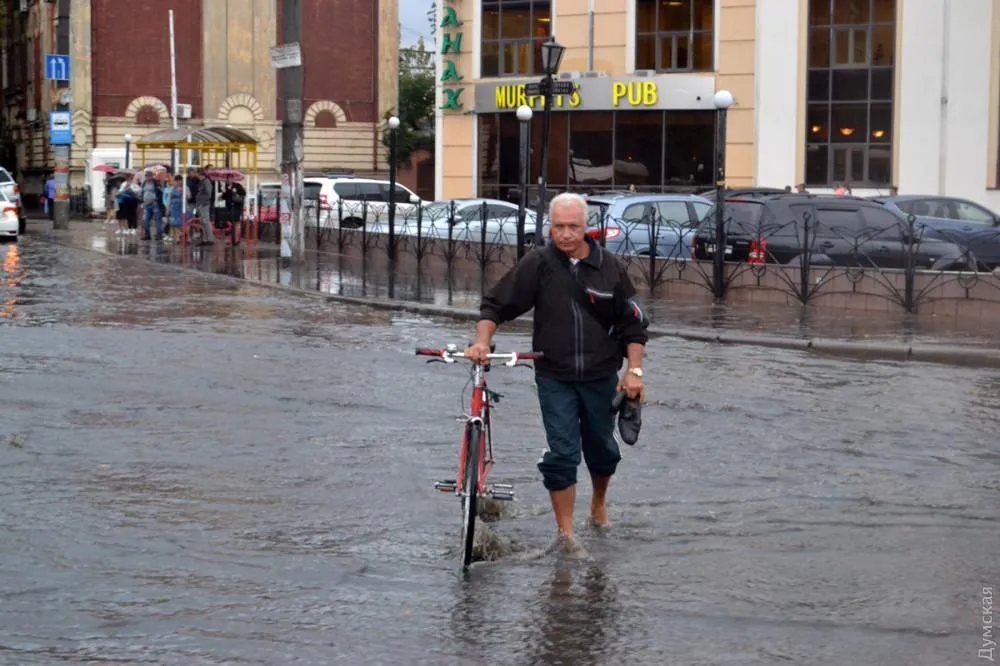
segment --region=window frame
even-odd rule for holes
[[[716,71],[716,51],[715,47],[716,31],[716,14],[719,9],[715,0],[687,0],[689,29],[685,30],[660,30],[660,10],[661,4],[659,0],[652,0],[654,31],[641,31],[639,24],[641,13],[639,6],[645,0],[636,0],[636,17],[632,28],[635,38],[634,54],[636,63],[636,69],[649,69],[639,65],[640,44],[652,38],[654,49],[653,70],[657,72],[696,73],[710,73]],[[695,69],[695,44],[697,36],[707,38],[712,45],[710,61],[706,68]],[[700,3],[708,3],[711,7],[712,27],[695,28],[696,7]],[[687,61],[685,66],[677,66],[679,47],[678,49],[678,38],[687,38]],[[663,67],[663,42],[669,40],[671,47],[671,61],[674,66]]]
[[[535,19],[537,9],[545,9],[549,20],[547,24],[547,34],[543,36],[504,37],[502,33],[504,7],[505,3],[499,0],[480,1],[480,23],[484,25],[486,13],[495,11],[498,29],[496,37],[487,37],[482,29],[479,45],[480,78],[485,79],[536,76],[543,74],[539,57],[541,44],[552,36],[552,0],[522,0],[527,4],[529,32],[538,23]],[[504,71],[506,47],[511,47],[515,56],[514,71]],[[520,47],[527,46],[527,62],[523,72],[518,67],[518,57]],[[487,73],[486,57],[496,57],[496,73]],[[487,56],[488,46],[495,47],[495,54]],[[507,11],[524,11],[525,8],[507,8]]]
[[[807,187],[831,187],[838,183],[846,183],[853,187],[889,187],[893,181],[893,147],[896,142],[895,111],[895,84],[897,73],[894,50],[898,37],[898,22],[894,9],[892,22],[881,20],[876,9],[884,0],[868,0],[866,16],[856,23],[837,22],[835,3],[844,0],[828,0],[828,4],[817,21],[810,5],[806,95],[807,119],[804,145],[806,166],[804,180]],[[867,72],[864,97],[837,97],[838,72]],[[838,115],[851,107],[864,109],[864,122],[862,134],[838,134],[834,123]],[[885,56],[876,58],[883,41],[876,45],[876,36],[891,28],[892,34],[887,65],[883,64]],[[880,151],[888,151],[889,156],[884,179],[872,179],[873,163],[882,172]],[[893,85],[890,99],[877,94],[876,83],[884,87],[886,73]],[[864,40],[864,59],[857,59],[859,38]],[[822,164],[826,179],[820,182],[813,176]],[[843,171],[838,173],[836,166],[842,159]],[[840,45],[840,35],[846,35],[846,44]],[[825,151],[825,161],[818,153]],[[847,54],[840,53],[842,45]],[[860,157],[861,165],[854,163]]]

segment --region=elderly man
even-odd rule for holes
[[[644,395],[642,366],[647,322],[634,300],[635,290],[627,274],[614,255],[602,248],[587,234],[587,205],[581,196],[563,192],[549,203],[551,245],[529,253],[493,287],[482,302],[475,343],[465,353],[484,363],[497,327],[533,309],[533,348],[545,354],[536,364],[536,386],[548,445],[537,465],[549,492],[560,538],[568,549],[574,549],[573,518],[577,472],[582,453],[594,485],[589,522],[598,529],[608,527],[606,492],[622,455],[613,435],[615,419],[610,407],[617,391],[623,390],[629,398],[642,402]],[[617,375],[626,357],[628,368],[620,380]]]

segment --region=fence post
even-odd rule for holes
[[[422,232],[422,216],[423,207],[418,205],[417,209],[416,230],[417,234],[416,241],[416,252],[418,263],[418,273],[419,271],[423,256],[423,245],[421,236]]]
[[[338,213],[337,218],[338,222],[337,237],[338,254],[343,254],[344,249],[343,226],[343,200],[338,197]]]
[[[811,265],[810,242],[809,238],[811,215],[808,211],[803,214],[803,232],[802,236],[803,242],[803,252],[800,256],[800,302],[805,303],[809,300],[810,286]]]
[[[649,231],[649,247],[648,268],[649,272],[648,281],[650,292],[654,291],[656,284],[656,256],[658,231],[657,226],[659,216],[659,212],[654,209],[651,212],[647,227]]]
[[[907,312],[915,312],[915,266],[914,249],[915,241],[914,237],[916,216],[912,213],[907,216],[907,243],[906,260],[904,276],[904,307]]]
[[[455,221],[455,212],[456,208],[455,201],[451,200],[449,207],[448,228],[448,247],[446,256],[449,272],[452,270],[455,253],[454,250],[454,241],[453,232]]]
[[[317,198],[316,205],[316,220],[317,224],[316,229],[316,248],[318,252],[321,248],[322,224],[322,209],[321,200]]]

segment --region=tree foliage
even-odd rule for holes
[[[397,157],[399,164],[409,168],[412,155],[420,150],[434,151],[434,135],[435,71],[433,53],[427,49],[422,38],[412,47],[399,49],[399,61],[398,106],[396,114],[400,121],[400,125],[397,131]],[[386,126],[382,139],[386,147],[390,147],[390,131]],[[386,118],[394,114],[389,112]]]

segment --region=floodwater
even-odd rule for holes
[[[496,478],[518,488],[516,510],[493,528],[514,543],[516,553],[459,575],[456,559],[460,506],[432,488],[434,480],[454,476],[465,373],[460,366],[426,365],[412,355],[414,346],[468,341],[469,325],[339,306],[209,275],[52,245],[30,237],[17,246],[0,246],[0,469],[0,664],[679,664],[976,664],[983,633],[981,588],[1000,584],[997,561],[1000,373],[939,365],[853,362],[772,349],[740,348],[658,339],[649,344],[648,404],[640,443],[627,449],[612,491],[610,535],[592,534],[583,526],[590,489],[581,483],[577,523],[590,560],[517,556],[549,545],[554,524],[534,465],[544,444],[529,371],[496,368],[489,378],[504,397],[497,411]],[[499,348],[526,348],[525,335],[500,336]]]

